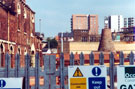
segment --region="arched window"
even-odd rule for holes
[[[0,49],[1,53],[2,53],[4,49],[3,44],[0,45],[1,51]]]
[[[21,54],[21,49],[19,45],[18,48],[18,52],[17,52],[20,56]]]
[[[0,44],[0,67],[3,67],[4,65],[4,45],[2,44]]]
[[[10,47],[10,54],[14,54],[14,50],[12,44]]]
[[[27,54],[27,50],[25,46],[24,51],[24,55],[26,55]]]
[[[11,63],[11,68],[13,68],[15,64],[14,61],[14,49],[13,45],[10,45],[10,51]]]
[[[31,55],[34,55],[34,51],[33,52],[32,50]]]
[[[25,20],[27,18],[27,14],[25,6],[24,8],[24,16]]]
[[[35,53],[33,49],[31,52],[31,67],[35,67]]]
[[[34,14],[31,14],[31,19],[32,23],[35,23],[35,19]]]
[[[21,14],[21,8],[19,2],[17,5],[17,14]]]

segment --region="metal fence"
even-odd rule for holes
[[[114,62],[115,58],[114,59],[114,54],[111,52],[110,51],[109,58],[109,64],[110,64],[108,68],[107,66],[107,74],[110,78],[110,84],[108,86],[109,89],[115,89],[115,85],[113,84],[115,84],[115,80],[117,75],[117,71],[116,71],[117,69],[115,68],[117,68]],[[66,89],[64,88],[68,89],[68,86],[65,86],[64,81],[65,77],[68,76],[67,67],[64,66],[64,59],[63,55],[65,54],[61,54],[60,61],[60,78],[61,82],[60,80],[61,83],[60,88],[62,89]],[[124,65],[125,60],[126,61],[129,61],[129,65],[134,65],[134,53],[132,52],[130,53],[128,58],[126,59],[124,59],[124,55],[123,52],[120,52],[119,59],[119,65]],[[92,51],[90,55],[89,53],[89,63],[90,65],[94,65],[95,64],[94,55]],[[104,54],[101,52],[99,55],[99,65],[104,65]],[[85,65],[85,61],[83,53],[81,53],[80,56],[80,65]],[[73,53],[71,53],[70,58],[70,65],[74,66],[75,63],[73,62],[75,62]]]
[[[30,64],[30,56],[28,55],[25,56],[25,67],[23,68],[20,67],[20,58],[18,54],[16,55],[15,60],[15,68],[11,68],[11,62],[10,55],[8,54],[6,54],[5,61],[5,68],[0,68],[0,77],[8,78],[11,77],[24,77],[24,89],[68,89],[68,85],[64,82],[69,80],[67,79],[68,73],[68,69],[64,64],[64,55],[65,54],[61,53],[60,58],[60,65],[57,69],[56,66],[56,57],[53,55],[46,55],[43,57],[44,61],[44,68],[41,68],[40,65],[39,60],[39,56],[37,52],[35,59],[35,67],[31,67]],[[115,77],[117,73],[116,72],[116,66],[114,64],[114,56],[112,52],[111,51],[109,59],[110,61],[110,65],[107,69],[107,74],[110,78],[110,83],[109,85],[110,89],[114,89],[114,85]],[[90,65],[94,65],[95,63],[94,59],[94,55],[92,51],[90,55],[89,53],[89,63]],[[129,64],[132,65],[134,65],[134,55],[132,51],[129,56],[129,57],[130,58],[125,60],[129,60]],[[101,52],[99,55],[99,65],[104,65],[104,54]],[[124,65],[124,61],[125,61],[123,52],[121,52],[119,58],[119,65]],[[80,65],[84,65],[85,63],[85,61],[83,53],[81,53],[80,56]],[[70,61],[69,61],[72,66],[75,64],[74,56],[72,52],[70,56]],[[34,86],[30,86],[30,77],[34,77],[33,76],[35,77],[35,84]],[[40,83],[40,77],[43,77],[44,81],[44,85],[41,86]],[[60,84],[61,85],[57,85],[56,82],[56,77],[59,77],[60,81],[59,80]]]
[[[36,60],[35,63],[35,67],[31,67],[30,64],[30,56],[28,55],[25,56],[25,67],[23,68],[20,67],[20,56],[17,54],[15,58],[15,68],[11,68],[11,59],[9,54],[6,54],[5,59],[5,66],[3,69],[1,66],[0,71],[0,77],[2,78],[17,77],[24,77],[24,82],[23,80],[24,84],[23,89],[55,89],[56,85],[56,80],[55,76],[57,76],[56,73],[57,73],[56,70],[55,60],[55,56],[51,55],[52,56],[44,56],[44,69],[40,67],[39,59],[39,55],[37,52],[35,59]],[[30,86],[30,77],[35,77],[35,86]],[[40,77],[43,77],[44,81],[44,85],[42,86],[40,86]],[[50,77],[51,74],[51,79],[49,79]],[[52,65],[51,67],[49,66]]]

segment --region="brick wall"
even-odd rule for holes
[[[8,52],[13,55],[12,56],[11,61],[12,59],[12,68],[15,64],[15,59],[14,61],[15,55],[18,51],[20,47],[20,52],[21,58],[20,56],[21,62],[21,66],[24,66],[24,55],[25,55],[27,51],[27,53],[31,53],[32,49],[31,48],[32,44],[34,44],[35,51],[34,53],[38,52],[39,50],[36,49],[40,49],[40,53],[41,55],[41,48],[40,48],[41,40],[37,39],[35,35],[35,27],[34,16],[35,12],[32,11],[23,1],[19,0],[15,0],[15,10],[14,10],[16,14],[14,14],[11,12],[7,10],[0,5],[0,44],[3,44],[5,49],[5,53]],[[9,27],[9,43],[8,40],[8,25]],[[20,11],[18,14],[18,6],[19,4]],[[13,51],[11,53],[11,46],[13,47]],[[8,23],[9,20],[9,25]],[[9,16],[8,14],[9,12]]]
[[[73,31],[74,35],[74,41],[79,42],[84,42],[89,41],[89,35],[88,30],[75,30]]]
[[[7,32],[8,32],[7,27],[8,23],[7,25],[7,18],[8,14],[7,13],[4,9],[0,7],[0,39],[7,40],[8,39]]]
[[[92,52],[90,51],[97,51],[98,50],[99,42],[70,42],[69,44],[69,48],[70,52],[71,54],[71,52],[80,54],[82,51],[84,54],[88,54]],[[121,52],[119,51],[123,51],[124,54],[129,54],[132,50],[135,54],[135,48],[134,50],[135,44],[135,43],[120,42],[114,42],[114,46],[116,51]]]

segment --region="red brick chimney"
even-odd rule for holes
[[[99,46],[98,51],[109,52],[115,52],[114,44],[112,40],[111,30],[106,28],[102,30],[101,39]]]

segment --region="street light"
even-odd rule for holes
[[[61,33],[61,53],[63,53],[63,33]]]
[[[39,19],[39,28],[41,34],[41,19]]]

